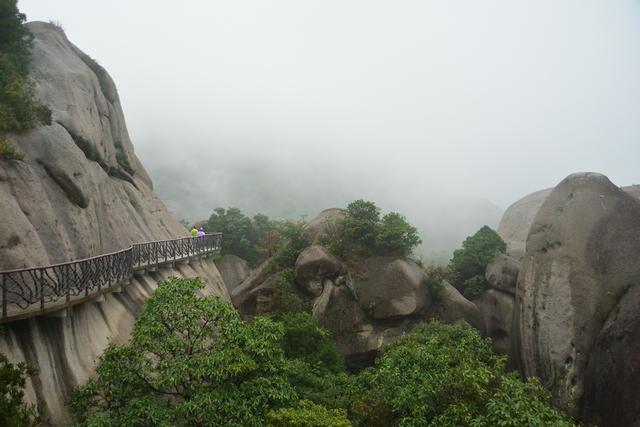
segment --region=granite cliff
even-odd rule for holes
[[[11,144],[25,154],[24,161],[0,160],[0,270],[40,266],[94,256],[126,248],[136,242],[186,237],[186,230],[154,194],[151,180],[135,154],[126,126],[117,91],[111,78],[103,68],[69,41],[63,31],[52,24],[34,22],[27,24],[34,36],[30,76],[38,99],[52,110],[52,122],[22,134],[7,135]],[[39,369],[39,374],[27,383],[26,399],[32,402],[44,403],[47,422],[57,425],[65,425],[71,422],[65,403],[75,386],[84,382],[92,375],[97,359],[109,342],[123,342],[128,339],[135,316],[160,281],[171,276],[200,277],[208,284],[204,292],[230,298],[215,264],[210,260],[197,260],[136,277],[118,293],[107,294],[105,298],[72,307],[63,317],[38,317],[7,323],[0,339],[0,349],[14,362],[26,360]]]

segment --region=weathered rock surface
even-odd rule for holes
[[[321,310],[315,309],[314,314],[320,326],[330,331],[336,342],[337,349],[343,354],[348,368],[353,371],[357,371],[371,364],[381,346],[392,339],[412,329],[415,322],[409,319],[398,319],[394,322],[384,323],[377,322],[369,317],[360,307],[349,289],[344,286],[339,287],[331,286],[324,289],[330,293],[327,295],[323,294],[318,301],[323,306]]]
[[[438,303],[432,303],[427,316],[427,320],[438,320],[444,323],[454,323],[458,321],[463,320],[475,328],[484,336],[485,330],[485,322],[482,314],[474,302],[468,300],[453,286],[446,282],[438,297]]]
[[[497,228],[497,232],[507,245],[507,254],[515,259],[520,260],[524,256],[526,240],[528,235],[531,224],[542,204],[552,190],[549,188],[532,193],[517,201],[507,208]]]
[[[25,161],[0,161],[0,270],[45,265],[84,258],[124,249],[137,242],[185,237],[188,233],[153,193],[151,180],[135,155],[126,127],[118,96],[111,78],[68,40],[62,31],[50,24],[36,22],[27,25],[35,35],[31,71],[37,97],[52,110],[52,125],[38,127],[27,133],[9,136],[11,143],[26,154]],[[104,302],[88,302],[73,307],[66,318],[38,317],[6,324],[4,335],[0,336],[0,349],[14,362],[26,360],[41,371],[27,386],[26,395],[29,402],[46,401],[46,416],[52,425],[69,425],[70,421],[66,402],[74,387],[86,381],[93,373],[97,359],[109,342],[125,342],[128,338],[136,315],[159,281],[171,276],[202,277],[207,283],[206,292],[230,299],[214,262],[202,260],[156,272],[148,276],[136,276],[122,293],[106,294]]]
[[[339,259],[325,250],[322,246],[314,245],[304,249],[299,255],[295,263],[295,269],[298,284],[306,291],[317,297],[322,293],[322,285],[325,278],[335,278],[346,271],[345,267]]]
[[[637,398],[640,370],[637,365],[638,333],[640,313],[637,309],[637,289],[640,285],[640,202],[610,182],[605,176],[592,173],[581,173],[568,176],[551,192],[535,217],[526,244],[526,253],[518,280],[515,312],[522,367],[525,374],[539,376],[551,389],[555,403],[576,415],[584,415],[587,421],[599,421],[602,425],[639,425],[640,415],[638,404],[623,405],[630,399]],[[619,424],[612,420],[624,420]]]
[[[515,367],[513,319],[514,313],[515,299],[512,294],[493,289],[488,289],[479,299],[473,300],[483,316],[486,334],[491,338],[493,351],[499,354],[505,355],[509,357],[509,367]]]
[[[304,235],[308,240],[309,242],[316,243],[323,238],[334,238],[339,235],[340,231],[339,221],[346,216],[345,209],[331,208],[323,211],[308,223],[304,226]]]
[[[498,253],[486,268],[485,277],[488,283],[492,288],[515,295],[516,288],[519,271],[521,267],[521,263],[513,258],[503,254]]]
[[[512,204],[504,213],[497,229],[498,234],[503,238],[507,245],[507,254],[517,260],[521,261],[524,256],[527,237],[529,233],[530,227],[537,213],[544,202],[553,189],[547,188],[530,194]],[[640,185],[631,185],[620,188],[635,198],[640,199]]]
[[[372,257],[364,260],[364,279],[355,280],[355,288],[357,299],[362,309],[376,319],[412,315],[428,307],[430,302],[429,294],[423,282],[424,271],[411,260],[386,257]]]
[[[122,293],[107,293],[104,302],[90,302],[73,306],[66,318],[50,317],[38,317],[6,324],[4,334],[0,336],[0,352],[5,353],[12,362],[26,361],[39,369],[39,374],[27,383],[26,400],[30,402],[45,402],[46,417],[52,425],[71,425],[67,402],[74,388],[86,382],[93,374],[97,360],[109,342],[124,343],[128,340],[136,316],[141,310],[144,302],[155,290],[158,282],[172,276],[201,278],[206,282],[205,294],[213,294],[229,299],[221,277],[212,261],[202,260],[168,269],[161,269],[149,275],[137,276],[124,288]]]
[[[250,267],[246,261],[239,257],[234,255],[225,255],[220,258],[221,259],[214,261],[223,279],[229,293],[230,293],[247,278],[251,271]]]
[[[37,97],[52,109],[52,125],[38,127],[24,134],[9,136],[10,142],[27,155],[24,161],[1,161],[0,167],[0,269],[19,268],[28,266],[43,265],[88,257],[125,248],[135,242],[187,236],[186,231],[153,193],[151,181],[135,154],[127,130],[115,86],[106,72],[96,75],[87,56],[70,43],[62,31],[50,24],[35,22],[27,25],[35,35],[31,71]],[[129,166],[123,166],[125,158]]]

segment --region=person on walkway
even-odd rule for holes
[[[201,237],[205,236],[206,233],[205,232],[203,229],[203,227],[200,227],[197,232],[197,237]]]
[[[192,237],[197,237],[198,235],[198,230],[195,225],[194,225],[191,230],[190,232]]]

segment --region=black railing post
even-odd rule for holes
[[[3,318],[7,316],[7,299],[6,278],[6,274],[2,274],[2,301],[3,299],[2,314]]]

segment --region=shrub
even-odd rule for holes
[[[361,200],[356,200],[347,206],[345,218],[340,222],[341,234],[334,242],[325,242],[327,247],[334,253],[347,258],[354,257],[364,257],[374,255],[401,256],[408,256],[421,241],[416,228],[410,225],[405,217],[395,212],[389,212],[381,218],[379,208],[372,202]]]
[[[462,248],[455,250],[449,265],[449,269],[455,274],[454,284],[463,294],[467,298],[472,297],[474,298],[482,294],[487,285],[484,278],[485,271],[487,266],[497,253],[504,253],[506,250],[506,244],[494,230],[487,226],[484,226],[472,236],[466,238],[462,245]]]
[[[10,144],[6,140],[1,134],[0,137],[0,159],[9,160],[24,160],[24,153],[20,152],[14,147]]]
[[[378,254],[396,256],[406,256],[410,255],[413,249],[422,242],[417,232],[416,228],[412,226],[407,222],[405,217],[395,212],[390,212],[383,217],[379,225],[376,235],[376,246]]]
[[[284,335],[282,341],[282,346],[287,358],[294,359],[302,359],[308,364],[314,366],[318,366],[331,372],[337,373],[344,371],[344,361],[342,356],[337,350],[335,344],[331,338],[329,332],[319,327],[311,314],[304,312],[286,312],[274,318],[284,325]]]
[[[50,124],[50,110],[37,102],[33,93],[33,86],[28,77],[30,54],[33,36],[23,24],[26,19],[25,15],[19,12],[15,0],[5,0],[0,3],[0,159],[22,159],[23,155],[14,150],[4,139],[5,132],[17,132],[27,130],[33,127],[40,121]]]
[[[391,425],[415,426],[430,425],[442,426],[547,425],[573,425],[567,418],[549,406],[548,395],[538,388],[539,383],[534,380],[524,383],[520,381],[512,374],[505,374],[504,359],[491,352],[490,340],[482,338],[475,329],[463,322],[451,326],[434,322],[419,326],[412,332],[397,339],[383,349],[375,367],[368,370],[363,375],[365,394],[354,405],[356,418],[372,426],[371,415],[391,413]]]
[[[279,224],[279,230],[286,243],[283,244],[275,256],[276,265],[280,268],[286,268],[293,267],[301,251],[308,246],[308,242],[304,235],[302,222],[292,222],[288,221]]]
[[[462,287],[462,295],[469,300],[473,299],[478,298],[485,292],[486,288],[486,280],[484,275],[476,275],[464,281]]]
[[[278,427],[350,427],[352,424],[348,421],[346,410],[342,409],[328,409],[322,406],[306,400],[301,400],[296,407],[279,409],[268,413],[266,418],[269,426]]]
[[[254,247],[254,241],[252,241],[252,236],[253,232],[250,218],[243,214],[241,209],[231,207],[227,209],[221,208],[216,208],[208,221],[206,227],[208,231],[215,232],[222,232],[224,237],[222,241],[221,255],[232,254],[238,256],[248,262],[253,266],[257,265],[262,259],[261,255],[258,250]]]
[[[281,345],[283,326],[264,317],[257,317],[250,325],[242,322],[232,305],[214,296],[200,298],[197,294],[204,286],[199,279],[170,279],[160,284],[154,294],[145,302],[143,310],[135,322],[130,343],[123,345],[110,345],[100,358],[95,377],[76,391],[71,402],[71,407],[80,425],[238,425],[257,426],[263,424],[263,417],[267,410],[290,405],[299,399],[286,378],[286,361]]]
[[[27,377],[33,376],[37,373],[36,369],[23,362],[16,364],[10,363],[6,356],[0,352],[0,426],[22,427],[35,426],[40,424],[41,420],[41,414],[33,405],[27,404],[23,401],[26,382]]]
[[[424,275],[422,283],[426,286],[434,303],[438,304],[442,304],[444,296],[443,296],[446,280],[446,270],[439,268],[432,268],[427,270]]]
[[[308,303],[297,294],[295,283],[295,271],[291,268],[286,268],[278,273],[274,290],[271,302],[271,312],[275,314],[306,312],[310,310],[310,307]]]

